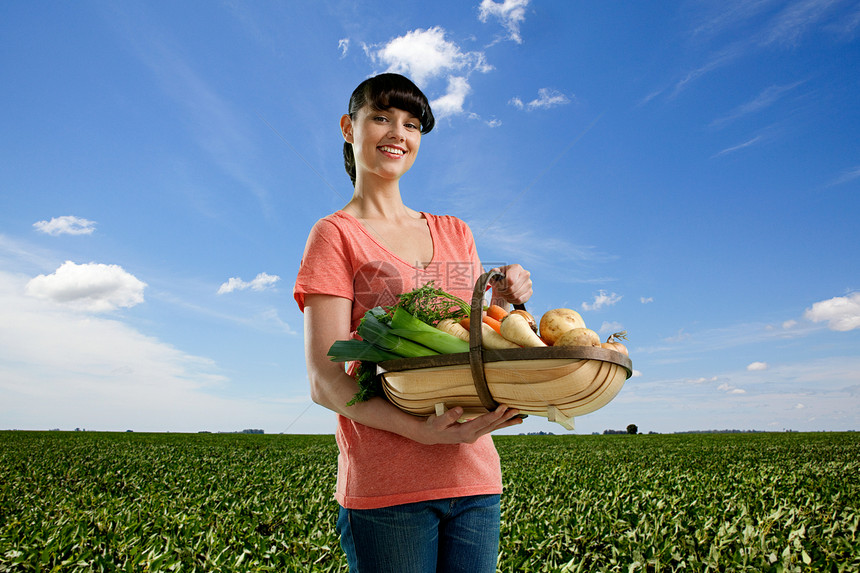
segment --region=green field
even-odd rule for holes
[[[496,436],[505,478],[499,571],[860,571],[860,433],[765,433],[608,436]],[[336,505],[332,498],[337,450],[332,436],[59,432],[0,432],[0,571],[346,571],[334,528]]]

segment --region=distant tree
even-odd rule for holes
[[[634,434],[634,435],[638,433],[638,427],[634,424],[629,424],[626,429],[628,434]]]

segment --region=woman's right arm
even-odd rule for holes
[[[306,360],[312,398],[314,402],[364,425],[392,432],[425,444],[451,443],[471,443],[483,435],[502,428],[521,423],[521,419],[515,417],[518,411],[501,406],[494,411],[464,423],[456,422],[463,412],[461,408],[452,408],[441,416],[417,417],[403,411],[380,396],[348,407],[347,404],[358,390],[357,382],[344,371],[343,363],[333,362],[326,356],[334,340],[347,340],[350,336],[352,301],[341,297],[317,294],[307,294],[304,303],[304,331]]]

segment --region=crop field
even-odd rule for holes
[[[860,433],[763,433],[605,436],[496,436],[505,478],[499,571],[752,571],[860,571]],[[333,436],[60,432],[0,432],[0,571],[346,571],[335,529],[336,504],[332,498],[337,450]]]

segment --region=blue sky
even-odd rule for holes
[[[342,165],[338,122],[354,86],[371,74],[391,70],[411,75],[432,100],[438,123],[400,187],[410,208],[459,216],[470,224],[486,264],[519,262],[532,272],[535,294],[528,307],[536,316],[553,307],[574,307],[601,336],[626,328],[635,374],[609,406],[576,420],[577,434],[637,424],[642,432],[720,429],[860,430],[860,105],[860,2],[843,0],[688,1],[632,4],[526,0],[414,3],[348,2],[236,2],[4,2],[0,10],[0,327],[0,428],[186,431],[261,428],[268,432],[332,433],[334,415],[310,402],[302,348],[302,318],[291,292],[308,229],[317,219],[345,205],[352,191]],[[566,431],[534,415],[515,431]]]

